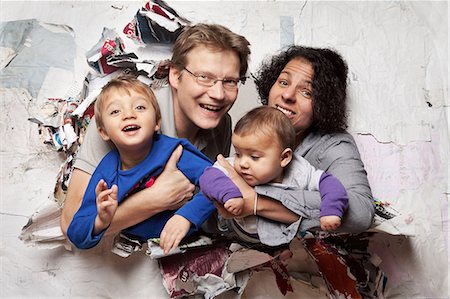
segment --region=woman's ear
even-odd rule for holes
[[[110,139],[107,133],[104,129],[103,127],[97,127],[97,129],[99,133],[99,134],[104,141],[109,141]]]
[[[293,157],[293,153],[292,149],[288,148],[285,148],[281,154],[281,162],[280,164],[283,168],[287,166],[291,161]]]
[[[170,86],[176,89],[178,88],[179,80],[181,71],[179,70],[174,66],[170,66],[169,73],[169,82]]]

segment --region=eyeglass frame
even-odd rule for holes
[[[247,78],[246,76],[236,79],[226,78],[218,79],[220,78],[213,78],[206,74],[202,74],[198,75],[192,72],[185,67],[182,68],[185,70],[191,75],[195,78],[195,80],[199,85],[207,87],[213,87],[217,82],[222,81],[222,85],[224,89],[231,90],[233,91],[238,89],[239,85],[239,83],[244,84]],[[226,80],[233,82],[237,80],[236,85],[235,87],[231,87],[226,85]],[[207,77],[208,80],[212,80],[211,82],[212,84],[200,81],[199,77]]]

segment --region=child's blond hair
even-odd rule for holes
[[[94,108],[94,113],[97,127],[102,128],[104,127],[102,115],[104,101],[109,97],[111,93],[114,89],[124,91],[128,93],[130,89],[142,95],[149,100],[155,111],[156,122],[159,122],[161,118],[161,115],[158,103],[154,94],[150,87],[146,85],[135,77],[131,75],[122,75],[114,79],[113,79],[105,85],[96,100]]]

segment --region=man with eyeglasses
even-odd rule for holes
[[[199,24],[185,28],[174,44],[169,75],[169,86],[155,91],[156,97],[161,110],[161,133],[174,137],[185,138],[212,160],[219,154],[228,156],[231,143],[231,118],[228,112],[236,100],[238,93],[238,85],[245,80],[250,52],[249,43],[245,38],[220,25],[210,24]],[[180,147],[173,154],[162,173],[151,187],[138,192],[130,196],[118,208],[107,233],[115,233],[141,222],[162,211],[177,209],[193,196],[194,187],[177,168],[176,164],[182,152]],[[91,122],[75,162],[61,218],[61,229],[65,233],[74,215],[80,206],[86,187],[95,168],[103,157],[111,150],[110,145],[103,141],[97,131],[95,123]],[[176,240],[165,240],[169,243]]]

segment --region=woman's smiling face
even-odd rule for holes
[[[269,92],[268,103],[269,106],[274,107],[281,111],[289,118],[295,129],[297,136],[301,136],[304,132],[308,130],[312,124],[313,120],[313,108],[312,87],[312,83],[314,72],[311,64],[304,59],[300,58],[295,58],[286,64],[286,65],[279,75],[276,81]]]

